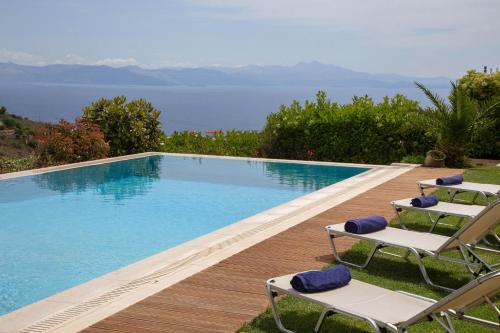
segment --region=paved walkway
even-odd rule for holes
[[[439,176],[455,174],[460,171],[448,169],[417,168],[360,195],[281,233],[249,248],[219,263],[125,309],[97,323],[82,332],[89,333],[108,333],[112,332],[133,333],[182,332],[188,333],[235,332],[244,322],[248,322],[265,310],[268,304],[265,293],[265,282],[268,278],[303,270],[321,268],[332,261],[331,251],[327,242],[324,225],[343,222],[352,217],[379,213],[389,219],[395,216],[389,201],[419,195],[415,182],[422,179],[435,178]],[[353,240],[341,238],[340,249],[344,251],[352,246]]]

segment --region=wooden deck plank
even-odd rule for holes
[[[251,247],[142,301],[137,303],[118,313],[103,320],[84,330],[85,333],[157,333],[184,332],[188,333],[211,332],[234,332],[245,322],[249,321],[267,308],[267,302],[264,285],[266,280],[271,277],[303,270],[320,268],[333,260],[324,229],[326,224],[341,223],[351,217],[374,214],[382,215],[389,219],[395,216],[389,201],[419,195],[415,184],[416,180],[435,178],[439,176],[455,174],[461,170],[444,169],[417,168],[353,198],[302,223]],[[357,241],[344,237],[339,240],[341,252],[348,249]]]

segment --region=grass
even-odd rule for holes
[[[436,299],[444,297],[447,293],[430,287],[424,281],[413,258],[409,261],[377,254],[366,270],[351,269],[353,278],[386,288],[394,290],[401,290]],[[287,328],[297,332],[313,332],[314,327],[322,308],[286,295],[278,303],[283,322]],[[458,288],[469,281],[470,276],[464,267],[450,264],[430,258],[424,260],[430,276],[436,283]],[[334,315],[326,320],[322,332],[334,332],[351,333],[374,332],[363,322],[339,315]],[[242,326],[238,332],[243,333],[264,333],[279,332],[274,322],[270,308],[251,322]],[[465,180],[469,181],[500,184],[500,169],[496,167],[478,167],[469,169],[465,173]],[[407,212],[403,214],[404,223],[412,230],[427,231],[430,225],[426,216],[417,212]],[[344,259],[360,261],[367,256],[369,244],[363,241],[358,243],[350,250],[344,254]],[[492,332],[492,328],[487,328],[474,324],[453,320],[457,332],[478,333]],[[411,326],[409,332],[414,333],[420,333],[443,332],[444,331],[436,322],[425,322]],[[498,320],[492,309],[483,305],[471,309],[468,314],[494,321]],[[437,224],[435,232],[445,235],[452,235],[457,228]],[[498,262],[498,256],[486,253],[482,253],[488,262]],[[441,201],[447,199],[446,192],[440,190],[436,192]],[[458,220],[452,217],[446,217],[442,222],[456,224]],[[460,194],[459,198],[469,200],[473,197],[469,194]],[[395,226],[395,221],[390,222]]]

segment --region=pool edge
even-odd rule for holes
[[[266,158],[244,157],[217,155],[189,154],[179,153],[155,152],[145,152],[143,153],[133,154],[115,157],[110,157],[102,159],[88,161],[61,165],[7,173],[0,174],[0,181],[3,180],[36,175],[58,171],[90,166],[123,161],[133,159],[159,155],[163,156],[184,157],[198,158],[221,159],[238,160],[262,162],[290,163],[301,164],[308,164],[332,166],[358,167],[363,168],[377,168],[392,167],[388,165],[366,164],[335,162],[312,161],[300,160],[276,159]]]

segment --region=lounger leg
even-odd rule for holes
[[[381,329],[376,323],[373,319],[365,318],[364,320],[371,326],[376,333],[383,333]]]
[[[361,265],[356,264],[342,260],[340,256],[337,251],[334,240],[335,236],[330,234],[327,230],[327,232],[329,241],[331,245],[333,253],[335,260],[341,263],[362,269],[366,268],[372,259],[376,252],[381,246],[381,244],[380,243],[376,243],[373,247],[367,258],[365,262]]]
[[[331,309],[327,309],[329,308],[323,310],[319,318],[314,330],[315,333],[319,333],[323,325],[326,318],[332,314],[336,313]]]
[[[482,241],[483,242],[487,245],[489,246],[498,247],[500,248],[500,238],[495,232],[495,230],[493,230],[488,234],[491,236],[495,239],[496,243],[497,244],[494,244],[487,240],[487,237],[483,238]],[[476,248],[482,249],[488,251],[494,252],[495,253],[499,253],[499,251],[497,250],[489,249],[485,248],[481,248],[476,246]]]
[[[407,228],[404,224],[402,220],[401,213],[402,209],[400,208],[398,208],[394,207],[398,220],[398,222],[401,228],[405,230],[407,230]]]
[[[456,333],[456,332],[450,319],[448,315],[449,314],[444,313],[443,317],[439,317],[436,315],[434,314],[430,316],[445,329],[447,333]]]
[[[423,186],[422,187],[419,183],[418,187],[421,195],[424,196],[425,196],[425,194]]]
[[[480,194],[485,201],[485,205],[487,206],[491,203],[488,202],[488,195],[484,192],[480,192],[477,194]]]
[[[450,292],[455,290],[450,288],[433,283],[429,276],[427,272],[421,256],[414,248],[409,248],[409,249],[415,256],[417,263],[418,266],[425,281],[430,285],[437,288],[443,289]]]
[[[277,295],[268,284],[267,287],[267,291],[269,300],[271,307],[272,312],[277,326],[280,331],[286,333],[295,333],[285,328],[281,321],[281,319],[275,302],[275,298]]]
[[[457,193],[457,191],[452,190],[448,190],[448,194],[449,196],[450,202],[453,202],[455,197]]]
[[[475,273],[475,271],[474,271],[469,263],[470,263],[469,259],[462,246],[459,247],[459,252],[460,252],[463,259],[466,264],[465,265],[470,274],[474,275]]]
[[[476,192],[472,200],[471,199],[471,204],[475,204],[474,203],[477,198],[479,194],[479,192]],[[487,196],[486,198],[482,192],[483,196],[483,198],[487,199],[486,200],[486,205],[488,201],[487,198]]]
[[[468,253],[473,259],[473,261],[476,261],[480,266],[479,270],[477,272],[473,273],[475,277],[479,276],[483,270],[487,272],[491,272],[493,269],[490,265],[480,258],[470,247],[466,247],[466,249]]]
[[[446,215],[441,214],[437,216],[438,217],[434,220],[431,213],[429,211],[428,215],[429,219],[431,222],[432,223],[430,228],[429,231],[431,233],[433,232],[440,219],[446,216]]]

